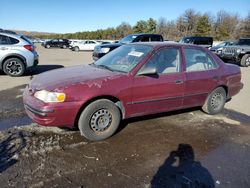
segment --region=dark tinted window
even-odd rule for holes
[[[1,45],[10,44],[9,37],[2,35],[0,35],[0,43]]]
[[[19,43],[19,40],[15,39],[16,38],[9,37],[10,41],[11,44],[15,44]]]
[[[250,39],[241,39],[238,41],[238,45],[250,45]]]
[[[138,42],[136,41],[140,42],[149,42],[149,36],[141,36],[137,38],[139,39],[137,40],[135,41]]]
[[[151,41],[162,41],[162,37],[160,36],[154,35],[150,37],[151,39]]]

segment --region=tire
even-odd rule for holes
[[[250,54],[245,54],[242,58],[240,64],[241,66],[246,67],[250,66]]]
[[[75,48],[74,46],[74,51],[78,52],[80,50],[78,46],[76,46]]]
[[[3,64],[3,69],[4,73],[10,76],[15,77],[22,76],[24,73],[26,68],[23,62],[18,58],[10,58],[6,60]]]
[[[62,48],[65,49],[68,47],[65,45],[63,45]]]
[[[93,141],[97,141],[106,139],[113,135],[115,133],[119,126],[121,119],[121,115],[120,111],[116,105],[111,101],[106,99],[101,99],[91,103],[83,110],[81,114],[78,122],[78,126],[82,135],[89,140]]]
[[[218,87],[210,93],[205,102],[203,106],[202,105],[202,110],[206,113],[211,115],[219,113],[223,110],[226,100],[226,92],[224,88],[220,87]]]
[[[51,45],[47,44],[46,43],[45,48],[50,48],[50,46]]]

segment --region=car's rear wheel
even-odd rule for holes
[[[242,65],[240,66],[246,67],[250,66],[250,54],[245,54],[242,58],[240,64]]]
[[[203,111],[207,113],[208,114],[212,114],[210,115],[216,114],[222,111],[224,107],[226,100],[226,92],[224,88],[220,87],[219,87],[212,91],[209,95],[206,100],[203,106],[202,107]]]
[[[46,43],[45,48],[50,48],[50,46],[51,45],[47,44]]]
[[[68,47],[65,45],[62,46],[64,50],[65,49]]]
[[[78,52],[79,51],[79,47],[75,46],[77,47],[74,47],[74,51]]]
[[[4,73],[13,77],[17,77],[23,75],[25,71],[25,66],[24,64],[20,59],[16,58],[9,58],[11,59],[7,59],[3,64],[3,69]]]
[[[83,111],[80,116],[78,123],[79,128],[82,135],[88,139],[94,141],[104,140],[104,139],[108,138],[114,134],[119,126],[121,119],[121,115],[120,111],[116,105],[111,101],[106,99],[100,99],[89,104]]]

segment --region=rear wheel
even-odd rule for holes
[[[68,47],[65,45],[62,46],[64,50],[65,49]]]
[[[94,141],[104,140],[104,139],[108,138],[113,135],[119,126],[121,118],[121,114],[119,109],[118,108],[112,101],[105,99],[101,99],[96,101],[95,101],[87,106],[83,111],[80,116],[78,123],[79,128],[82,135],[88,139]]]
[[[242,58],[240,64],[242,65],[240,66],[246,67],[250,66],[250,54],[245,54]]]
[[[45,48],[50,48],[50,46],[51,45],[47,44],[46,43]]]
[[[202,105],[202,110],[208,114],[212,114],[210,115],[216,114],[220,112],[221,112],[224,107],[226,100],[226,92],[224,88],[220,87],[218,87],[211,93],[210,93],[205,102],[203,106]]]
[[[20,59],[16,58],[9,58],[11,59],[7,59],[3,64],[3,69],[4,73],[11,76],[16,77],[23,75],[25,71],[25,66],[23,62]]]

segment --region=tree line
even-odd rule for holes
[[[167,20],[167,18],[162,17],[157,20],[150,18],[147,20],[139,20],[133,27],[129,23],[123,22],[118,26],[105,29],[99,29],[95,31],[87,31],[72,33],[60,34],[44,35],[40,35],[36,37],[43,38],[56,38],[79,39],[103,39],[116,40],[120,39],[125,36],[132,33],[157,33],[163,35],[165,40],[171,40],[176,41],[180,40],[183,36],[210,36],[214,37],[214,40],[222,40],[237,39],[243,37],[250,37],[250,11],[245,18],[241,18],[238,13],[231,13],[224,11],[220,11],[215,15],[208,13],[201,14],[192,9],[188,9],[175,20]]]

